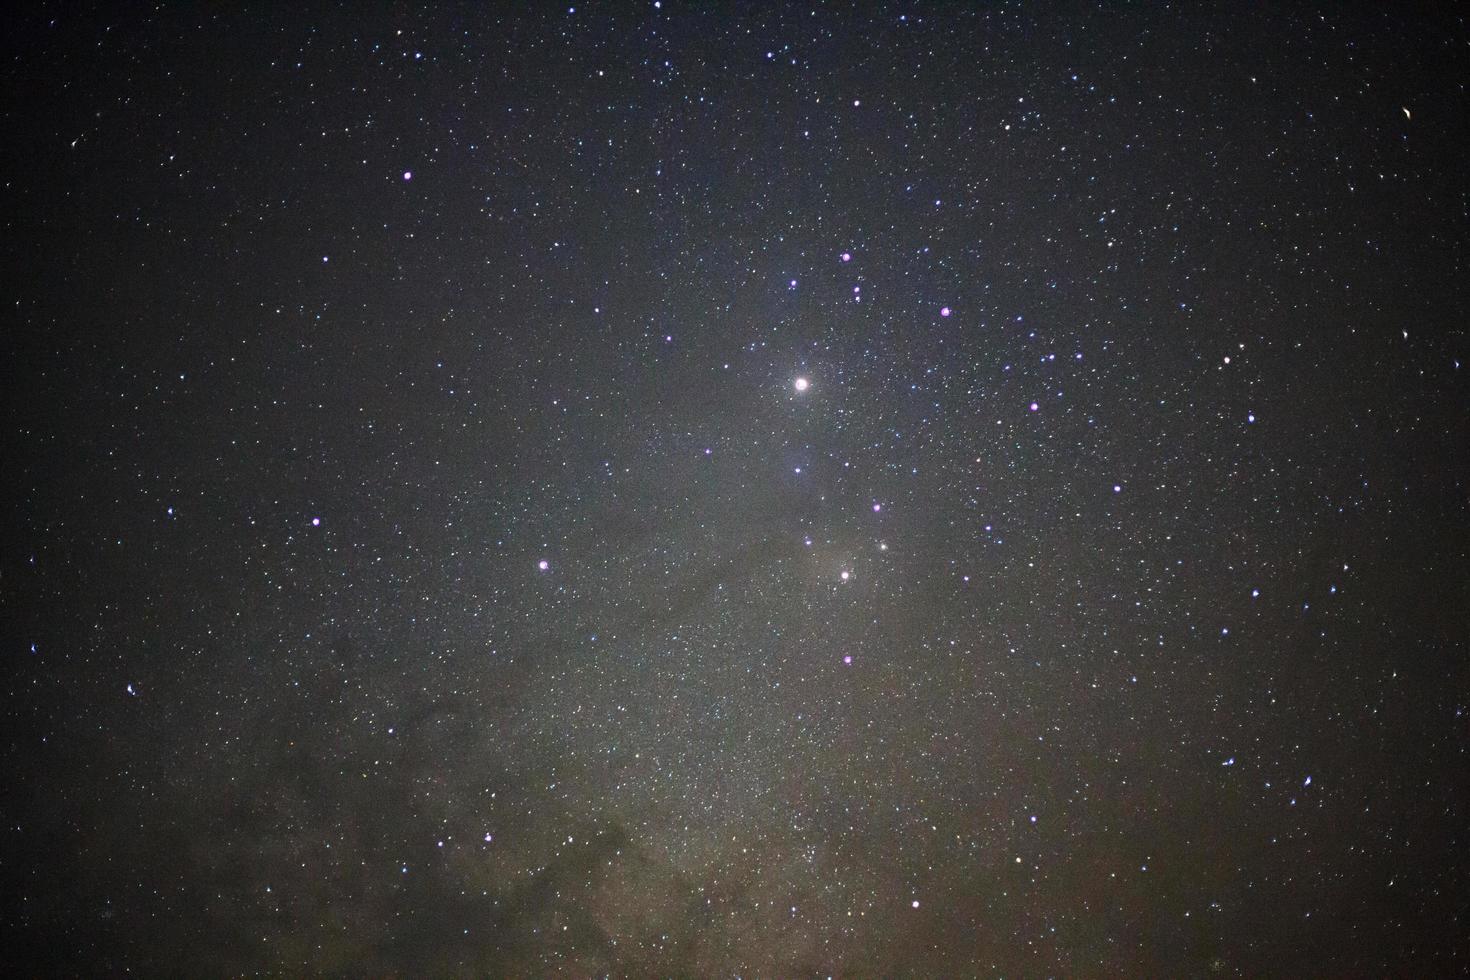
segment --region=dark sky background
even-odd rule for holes
[[[722,6],[663,3],[488,6],[44,4],[12,17],[3,43],[4,471],[0,960],[40,973],[620,976],[1448,975],[1470,970],[1470,600],[1467,108],[1470,26],[1455,7],[1252,5]]]

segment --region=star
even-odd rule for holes
[[[806,392],[809,387],[809,380],[805,377],[798,377],[793,381],[793,386],[796,392],[801,393]]]

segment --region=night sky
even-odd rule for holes
[[[0,962],[35,974],[519,976],[1436,976],[1470,971],[1470,183],[1470,21],[1451,5],[940,5],[727,7],[666,0],[615,6],[44,5],[12,17],[3,43],[3,450]]]

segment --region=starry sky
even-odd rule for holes
[[[15,17],[3,43],[4,465],[0,584],[3,955],[41,975],[798,976],[1448,975],[1470,970],[1470,669],[1467,100],[1470,24],[1451,5],[701,4],[667,1],[607,5],[35,5]]]

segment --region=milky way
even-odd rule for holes
[[[16,19],[4,47],[5,501],[0,598],[5,656],[2,959],[29,975],[938,976],[1449,975],[1470,969],[1465,875],[1470,621],[1465,147],[1470,28],[1453,10],[1427,20],[1390,5],[1163,7],[688,5],[670,0],[623,6],[44,6]]]

